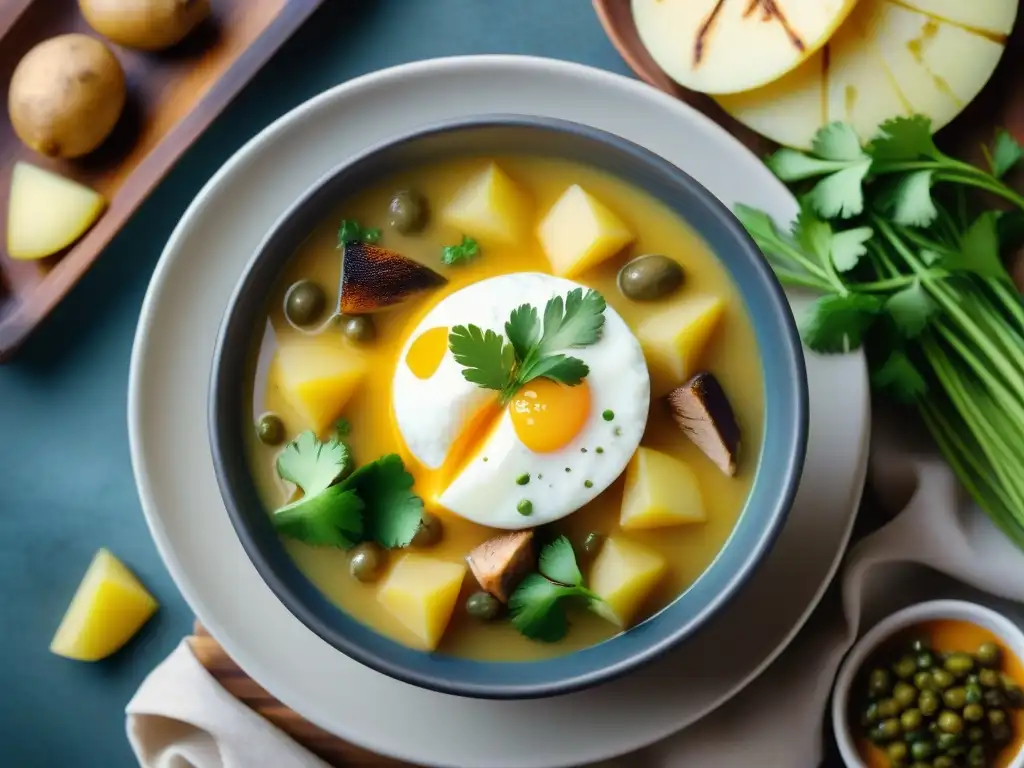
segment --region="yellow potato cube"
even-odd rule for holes
[[[520,243],[528,226],[532,205],[530,199],[496,163],[492,163],[464,184],[443,211],[442,218],[444,222],[486,245],[515,245]]]
[[[594,610],[605,618],[622,628],[627,628],[647,598],[666,572],[666,561],[656,552],[620,536],[611,536],[606,540],[591,569],[589,588],[602,598],[603,602],[594,604]]]
[[[74,596],[50,645],[51,652],[64,657],[84,661],[94,661],[107,657],[123,646],[157,610],[158,603],[127,568],[107,550],[101,548],[94,557]]]
[[[695,473],[686,463],[667,454],[641,446],[634,455],[627,468],[620,518],[620,527],[625,530],[635,530],[655,528],[706,521],[706,514],[700,488]]]
[[[598,200],[577,184],[567,189],[555,203],[538,226],[537,235],[553,270],[554,274],[569,278],[580,274],[620,251],[634,239],[634,235],[619,217]]]
[[[67,178],[26,163],[18,162],[13,167],[7,219],[7,247],[10,258],[26,260],[39,259],[57,252],[74,242],[92,225],[106,207],[106,202],[103,196],[93,190]]]
[[[308,428],[320,433],[342,415],[342,411],[367,373],[367,363],[360,353],[352,349],[318,340],[290,339],[282,342],[278,349],[276,362],[282,394]]]
[[[445,561],[417,553],[408,553],[393,567],[385,582],[379,588],[377,599],[393,616],[414,634],[425,650],[435,650],[448,624],[459,595],[466,568],[465,564]]]
[[[663,396],[696,373],[705,349],[723,314],[725,303],[715,295],[694,298],[648,316],[636,329],[636,335],[641,344],[650,373],[653,396]]]

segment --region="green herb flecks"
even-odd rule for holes
[[[450,266],[473,260],[480,252],[480,248],[476,240],[467,236],[463,235],[461,242],[455,245],[443,246],[441,261],[446,265]]]
[[[351,219],[346,219],[341,222],[338,230],[337,243],[339,249],[348,243],[359,242],[364,242],[370,244],[375,244],[379,242],[381,237],[381,229],[377,228],[364,228],[358,221]]]

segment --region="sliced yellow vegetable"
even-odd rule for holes
[[[103,196],[85,186],[56,174],[23,162],[17,162],[13,169],[7,221],[7,249],[11,258],[22,260],[40,259],[60,251],[78,239],[95,221],[107,206]]]
[[[992,75],[1002,55],[1017,12],[1018,0],[900,0],[862,0],[829,42],[798,69],[761,89],[716,98],[723,108],[748,127],[784,145],[807,149],[818,129],[831,121],[850,122],[864,141],[872,138],[882,122],[893,117],[920,114],[930,117],[934,131],[949,123],[972,101]]]
[[[158,603],[127,568],[106,549],[100,549],[96,554],[76,592],[50,645],[51,652],[72,659],[84,661],[94,661],[107,657],[122,647],[158,609]]]
[[[655,551],[620,536],[612,536],[606,540],[593,564],[589,581],[590,589],[602,598],[603,602],[593,604],[594,611],[623,629],[629,626],[647,598],[666,572],[666,563],[663,557]]]
[[[699,484],[695,473],[686,463],[672,456],[650,448],[639,447],[627,467],[620,519],[620,525],[623,530],[635,530],[657,528],[706,521],[706,514]]]
[[[336,343],[298,338],[291,338],[281,342],[277,352],[277,363],[282,394],[303,421],[303,426],[320,433],[342,415],[343,410],[367,373],[366,360],[359,352]]]
[[[417,553],[408,553],[394,566],[378,592],[378,601],[400,622],[414,634],[425,650],[432,650],[436,648],[449,622],[467,569],[464,563],[453,563]]]
[[[487,245],[514,245],[520,242],[528,226],[531,203],[529,198],[497,164],[492,163],[462,186],[443,211],[442,218],[449,225]]]
[[[633,14],[641,41],[661,68],[678,83],[693,90],[715,94],[735,93],[759,87],[793,70],[824,45],[854,7],[858,0],[632,0]]]
[[[618,252],[634,239],[634,235],[623,221],[599,200],[578,185],[572,185],[560,196],[537,227],[537,235],[555,274],[564,277],[576,276]]]

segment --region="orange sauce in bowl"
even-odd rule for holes
[[[1024,688],[1024,664],[1011,652],[997,635],[986,629],[966,621],[950,620],[938,620],[923,623],[901,633],[876,652],[883,656],[889,651],[899,648],[915,637],[929,641],[934,652],[965,652],[973,654],[980,645],[987,642],[995,643],[1001,649],[1002,657],[999,671],[1006,674]],[[1007,709],[1007,722],[1013,730],[1013,740],[1001,750],[990,765],[994,768],[1007,768],[1024,746],[1024,709]],[[858,752],[867,768],[891,768],[891,763],[883,750],[864,737],[857,739]],[[852,693],[848,718],[856,733],[862,733],[858,711],[863,691],[861,681]],[[873,654],[865,665],[865,669],[869,669],[877,655]]]

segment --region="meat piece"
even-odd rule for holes
[[[502,602],[507,603],[509,597],[523,577],[533,570],[536,564],[533,540],[533,530],[525,530],[493,537],[485,541],[473,549],[467,556],[469,566],[481,587]]]
[[[675,420],[683,432],[727,475],[734,476],[737,470],[737,463],[740,446],[740,430],[727,396],[715,376],[708,372],[701,372],[670,393],[667,398]]]

